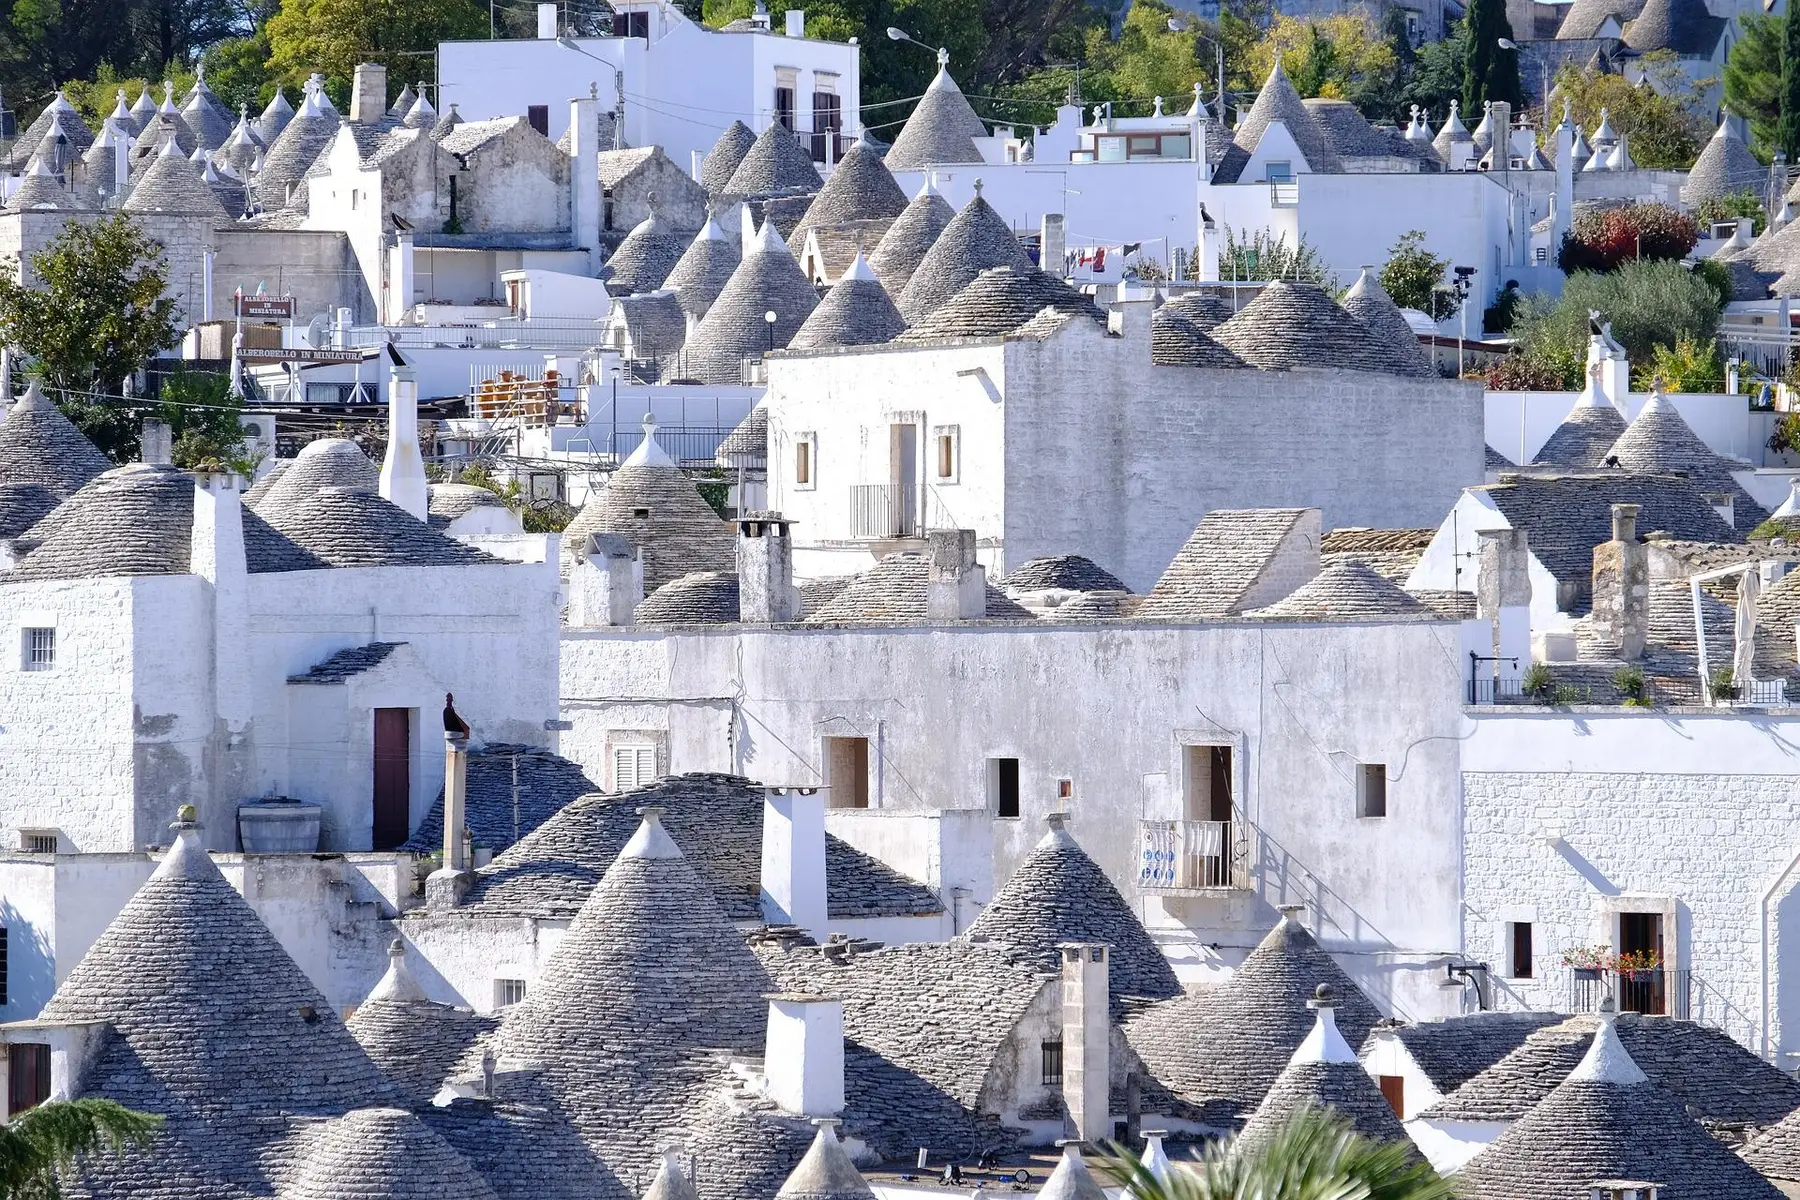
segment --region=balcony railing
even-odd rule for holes
[[[1242,819],[1231,821],[1140,821],[1139,886],[1142,891],[1159,894],[1180,894],[1221,890],[1250,890],[1252,827]]]
[[[1691,1019],[1692,973],[1686,969],[1660,968],[1624,971],[1604,968],[1569,968],[1570,1011],[1576,1013],[1598,1012],[1609,997],[1617,1011],[1666,1016],[1683,1020]]]
[[[917,488],[909,484],[879,484],[875,485],[853,485],[850,489],[851,534],[853,538],[866,539],[916,538],[922,535]]]

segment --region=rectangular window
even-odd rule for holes
[[[8,973],[8,930],[0,925],[0,1006],[9,1003]]]
[[[1232,747],[1226,746],[1191,745],[1183,747],[1183,786],[1185,819],[1193,821],[1229,822],[1232,818]]]
[[[1379,1090],[1397,1117],[1404,1119],[1405,1114],[1404,1087],[1404,1077],[1395,1075],[1380,1075],[1378,1079]]]
[[[1533,979],[1533,928],[1531,922],[1511,922],[1509,928],[1509,975],[1515,979]]]
[[[1387,816],[1387,780],[1385,764],[1359,764],[1356,769],[1357,789],[1357,817],[1362,818],[1383,818]]]
[[[991,758],[987,762],[988,785],[990,811],[998,818],[1016,818],[1020,816],[1019,760],[1015,758]]]
[[[48,1044],[24,1042],[13,1042],[8,1045],[9,1081],[9,1113],[15,1115],[43,1103],[49,1098],[51,1087],[51,1050]]]
[[[33,854],[56,854],[59,850],[59,836],[57,830],[31,829],[20,829],[20,847],[22,852]]]
[[[530,105],[527,112],[528,124],[541,135],[548,137],[549,109],[547,105]]]
[[[938,426],[933,428],[933,451],[935,480],[939,483],[952,484],[960,481],[960,426]]]
[[[526,981],[519,979],[497,978],[494,982],[495,1002],[496,1008],[505,1008],[522,1002],[526,994]]]
[[[795,442],[794,475],[795,488],[802,490],[810,490],[816,487],[815,473],[817,436],[813,433],[804,433],[796,436]]]
[[[841,156],[841,142],[828,148],[828,143],[836,139],[842,128],[841,98],[833,92],[820,90],[816,84],[812,99],[812,156],[815,161],[824,162],[829,157],[835,163]]]
[[[1059,1040],[1041,1042],[1041,1067],[1042,1085],[1047,1086],[1061,1086],[1063,1073],[1063,1043]]]
[[[644,11],[625,13],[614,13],[612,20],[612,36],[617,37],[634,37],[647,40],[649,35],[649,13]]]
[[[612,754],[614,785],[614,792],[624,792],[647,786],[657,778],[656,759],[656,749],[653,745],[636,744],[615,746]]]
[[[868,808],[869,776],[868,739],[863,737],[828,737],[823,739],[829,806],[833,808]]]
[[[56,632],[54,628],[28,628],[23,631],[22,644],[22,669],[28,671],[46,671],[54,668],[56,655]]]
[[[776,86],[774,99],[776,120],[789,131],[795,130],[796,88],[791,84]]]

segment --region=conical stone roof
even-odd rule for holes
[[[1458,1173],[1458,1194],[1473,1200],[1559,1200],[1584,1194],[1593,1181],[1613,1179],[1641,1180],[1661,1184],[1662,1195],[1700,1200],[1774,1200],[1782,1193],[1689,1116],[1674,1098],[1650,1083],[1608,1023],[1601,1028],[1580,1065],[1536,1107],[1510,1126]]]
[[[439,121],[439,114],[426,96],[422,93],[409,101],[407,107],[398,118],[401,126],[406,128],[432,130]]]
[[[1733,526],[1740,530],[1750,530],[1766,518],[1767,513],[1733,478],[1730,465],[1702,441],[1663,392],[1654,389],[1649,401],[1608,450],[1603,461],[1617,460],[1619,468],[1639,473],[1682,472],[1702,491],[1730,493],[1734,497]]]
[[[945,227],[920,262],[896,300],[898,308],[909,326],[917,323],[973,281],[986,268],[1010,266],[1021,272],[1036,269],[1027,252],[999,214],[978,193]],[[893,282],[886,281],[892,294]]]
[[[1274,604],[1248,612],[1248,616],[1270,619],[1336,621],[1423,614],[1428,610],[1419,601],[1360,561],[1350,560],[1327,565],[1314,578]]]
[[[1333,301],[1316,283],[1278,280],[1267,283],[1255,299],[1214,331],[1214,339],[1255,368],[1270,370],[1301,368],[1341,368],[1398,374],[1394,355],[1363,325]],[[1425,375],[1426,369],[1422,366],[1406,374]]]
[[[1228,320],[1234,315],[1234,310],[1229,302],[1217,295],[1202,291],[1188,291],[1172,298],[1158,308],[1157,312],[1178,315],[1193,322],[1202,330],[1209,331]]]
[[[200,147],[208,151],[218,150],[230,136],[234,123],[229,112],[206,84],[202,73],[198,78],[184,101],[181,114]]]
[[[346,1114],[304,1135],[292,1182],[280,1192],[284,1200],[416,1200],[497,1200],[494,1190],[463,1157],[412,1113],[395,1108],[368,1108]]]
[[[869,257],[869,264],[891,296],[898,299],[929,251],[956,215],[955,211],[927,179],[918,193],[889,228]]]
[[[1051,814],[1048,831],[967,931],[968,936],[1005,944],[1036,958],[1046,970],[1060,971],[1059,944],[1067,942],[1101,942],[1111,945],[1111,995],[1162,998],[1177,995],[1181,989],[1169,964],[1103,870],[1081,848],[1065,827],[1066,814]]]
[[[1459,102],[1453,99],[1450,103],[1449,114],[1432,141],[1432,148],[1441,161],[1448,165],[1451,159],[1451,151],[1453,146],[1460,143],[1472,143],[1472,137],[1459,116]]]
[[[1302,102],[1278,60],[1250,109],[1234,132],[1231,141],[1214,173],[1214,183],[1234,183],[1239,181],[1242,172],[1270,124],[1276,121],[1283,123],[1312,171],[1320,173],[1342,173],[1342,162],[1331,148],[1323,131]]]
[[[1317,1013],[1311,1030],[1232,1145],[1234,1154],[1253,1153],[1272,1142],[1303,1108],[1326,1108],[1349,1121],[1355,1132],[1370,1140],[1411,1146],[1410,1138],[1387,1100],[1336,1027],[1333,995],[1328,985],[1321,985],[1308,1005]]]
[[[850,222],[881,218],[897,218],[907,207],[907,198],[871,144],[863,138],[855,143],[838,163],[799,223],[787,237],[791,245],[802,245],[808,231],[815,227],[833,227]]]
[[[629,232],[607,261],[606,287],[612,295],[630,295],[660,289],[689,246],[688,236],[671,228],[652,204],[650,215]]]
[[[1128,1022],[1125,1036],[1153,1075],[1190,1103],[1213,1106],[1222,1119],[1246,1112],[1260,1103],[1316,1023],[1304,1004],[1322,983],[1330,987],[1336,1002],[1335,1021],[1347,1043],[1359,1046],[1382,1014],[1295,917],[1296,910],[1287,913],[1225,982],[1200,994],[1179,996],[1152,1007]]]
[[[371,491],[379,490],[379,469],[352,440],[338,438],[324,438],[308,443],[293,460],[277,460],[270,473],[246,494],[245,502],[266,517],[271,517],[298,504],[324,487],[348,487]],[[266,490],[259,494],[257,490],[267,484]]]
[[[1377,341],[1391,350],[1395,372],[1408,374],[1431,373],[1430,364],[1415,333],[1398,306],[1368,267],[1364,267],[1340,305],[1367,328]]]
[[[255,123],[257,135],[265,146],[272,145],[296,114],[279,85]]]
[[[756,141],[756,135],[740,120],[734,120],[721,135],[703,161],[699,181],[710,196],[717,198],[726,193],[733,175]]]
[[[404,944],[397,939],[389,948],[390,969],[345,1025],[382,1073],[402,1089],[414,1105],[429,1104],[460,1059],[479,1036],[493,1028],[496,1019],[477,1015],[468,1009],[431,1001],[407,966]]]
[[[263,166],[255,180],[260,201],[266,208],[277,208],[286,203],[288,187],[299,183],[334,138],[340,122],[336,114],[322,111],[316,95],[309,95],[300,109],[269,143]]]
[[[889,171],[921,169],[934,164],[979,163],[983,161],[973,139],[986,135],[987,131],[944,66],[940,69],[914,108],[885,158]]]
[[[405,116],[421,93],[415,93],[411,84],[403,84],[403,88],[387,111],[387,116],[395,121],[401,121]],[[421,89],[425,84],[421,83]]]
[[[891,341],[905,330],[905,324],[893,302],[862,255],[858,255],[802,325],[789,345],[794,349],[814,349],[877,344]]]
[[[816,167],[793,133],[778,122],[773,122],[756,139],[733,172],[723,194],[735,197],[760,197],[810,192],[819,188],[821,183]]]
[[[1040,1200],[1104,1200],[1107,1192],[1094,1177],[1080,1151],[1078,1141],[1068,1140],[1061,1143],[1062,1152],[1056,1166],[1038,1194]]]
[[[41,384],[34,378],[23,395],[12,404],[0,426],[0,485],[38,484],[61,496],[68,496],[110,468],[112,464],[44,394]]]
[[[20,185],[6,201],[6,210],[14,212],[71,210],[78,207],[75,195],[65,189],[42,161],[34,161],[24,174]]]
[[[1578,469],[1593,469],[1602,467],[1611,447],[1626,431],[1626,422],[1600,389],[1598,375],[1590,375],[1587,389],[1557,428],[1538,451],[1534,461],[1538,465]]]
[[[180,1135],[183,1120],[290,1114],[327,1116],[396,1099],[396,1092],[340,1023],[333,1006],[322,996],[218,869],[200,844],[197,825],[178,824],[174,843],[155,871],[72,970],[42,1011],[42,1020],[58,1022],[103,1022],[113,1037],[93,1068],[84,1092],[171,1117],[170,1133]]]
[[[786,348],[818,303],[817,294],[771,222],[765,222],[754,244],[689,337],[681,356],[669,364],[668,378],[694,378],[716,386],[743,383],[745,361],[760,358],[767,350]],[[769,311],[777,315],[773,323],[764,318]]]
[[[78,153],[91,145],[95,134],[59,89],[38,116],[16,139],[16,145],[36,147],[50,130],[59,123]]]
[[[1697,206],[1709,200],[1720,199],[1744,190],[1758,190],[1767,182],[1768,174],[1734,130],[1733,124],[1728,113],[1697,157],[1680,189],[1680,198],[1685,206]]]
[[[265,502],[257,512],[272,528],[329,566],[346,568],[381,566],[467,566],[498,562],[483,551],[444,535],[371,490],[325,486],[296,503],[278,508]]]
[[[118,153],[119,139],[126,135],[114,131],[111,121],[100,128],[100,135],[81,157],[82,166],[81,179],[82,192],[90,199],[99,200],[103,194],[109,201],[119,194],[119,164]]]
[[[174,142],[168,142],[131,189],[131,193],[122,207],[124,211],[136,214],[181,214],[220,220],[228,218],[227,211],[212,188],[192,162],[181,156]]]
[[[664,281],[664,286],[672,289],[683,312],[696,320],[703,316],[715,301],[740,263],[742,256],[739,240],[728,236],[710,214]]]
[[[810,1147],[776,1193],[776,1200],[871,1200],[874,1193],[854,1164],[836,1133],[837,1120],[815,1121],[818,1131]]]
[[[680,1165],[674,1149],[665,1148],[655,1174],[648,1189],[644,1193],[642,1200],[699,1200],[698,1193]]]
[[[588,536],[598,533],[620,534],[639,551],[644,563],[644,587],[647,596],[675,579],[700,571],[730,572],[735,569],[736,530],[713,510],[700,495],[696,486],[657,445],[652,425],[644,440],[611,476],[598,496],[591,498],[564,531],[565,557],[572,561],[584,552]]]
[[[1171,302],[1155,310],[1151,320],[1151,362],[1157,365],[1231,369],[1245,366],[1237,356],[1214,340],[1211,330],[1229,316],[1229,307],[1218,301],[1225,312],[1224,317],[1207,310],[1197,319],[1189,314],[1193,306],[1182,307],[1180,302]],[[1203,323],[1216,317],[1212,324]]]
[[[1105,316],[1088,296],[1036,267],[1001,266],[983,270],[951,298],[912,325],[896,340],[905,344],[926,344],[939,341],[1001,336],[1017,330],[1047,309],[1084,316],[1102,322]]]
[[[766,1020],[764,997],[773,987],[764,970],[660,822],[660,808],[646,808],[643,823],[590,895],[523,1001],[507,1010],[490,1044],[501,1066],[531,1063],[528,1077],[497,1079],[496,1093],[550,1098],[616,1180],[642,1178],[653,1164],[660,1139],[715,1089],[720,1067],[711,1052],[761,1054]]]

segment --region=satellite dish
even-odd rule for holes
[[[315,349],[322,349],[327,348],[329,340],[328,324],[326,315],[322,313],[314,316],[308,326],[306,336],[308,345]]]

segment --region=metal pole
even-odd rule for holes
[[[519,787],[519,759],[516,753],[511,758],[511,771],[513,830],[513,840],[516,845],[520,837],[520,810]]]
[[[1217,61],[1217,77],[1218,97],[1217,101],[1218,111],[1217,116],[1222,126],[1229,129],[1225,111],[1225,82],[1222,43],[1214,39]]]

